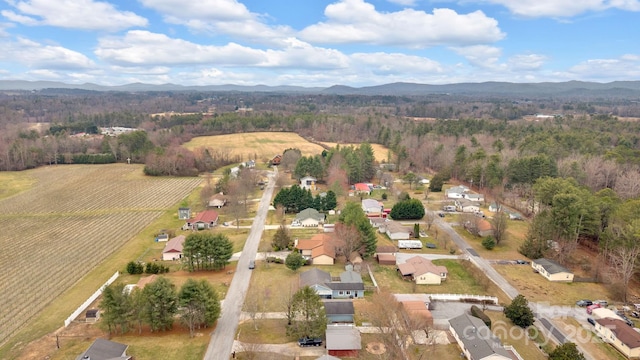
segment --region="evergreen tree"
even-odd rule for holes
[[[576,344],[572,342],[568,342],[563,344],[556,347],[549,355],[549,360],[586,360],[585,356],[578,350]]]
[[[174,317],[178,310],[178,300],[175,285],[165,278],[161,277],[144,287],[143,292],[147,301],[145,308],[145,318],[152,331],[164,331],[172,328]]]
[[[189,278],[182,287],[178,296],[179,298],[181,320],[189,329],[191,338],[194,336],[194,331],[196,327],[213,325],[220,315],[221,309],[217,293],[210,283],[205,280],[197,281]]]
[[[285,261],[285,265],[290,269],[294,271],[296,271],[300,268],[306,264],[306,261],[301,254],[296,251],[292,251],[286,258]]]
[[[282,224],[275,233],[271,244],[274,251],[278,251],[282,250],[289,249],[291,245],[291,237],[287,228]]]
[[[337,206],[337,198],[335,192],[331,190],[328,190],[322,202],[322,211],[327,211],[335,209]]]
[[[109,334],[118,330],[121,334],[128,331],[128,320],[129,304],[128,295],[124,291],[124,284],[120,283],[116,283],[105,287],[102,296],[102,300],[99,306],[102,312],[101,317],[102,321],[101,322],[106,327]]]
[[[419,199],[410,199],[408,200],[400,201],[394,205],[389,215],[395,220],[407,220],[414,219],[412,220],[422,219],[425,214],[424,207]]]
[[[529,308],[527,299],[522,295],[518,295],[511,303],[511,304],[504,308],[504,312],[505,316],[511,320],[514,324],[522,328],[525,328],[532,325],[534,322],[534,316],[532,310]]]
[[[183,260],[190,271],[203,270],[218,270],[222,269],[228,264],[230,259],[233,254],[233,245],[226,235],[220,234],[199,232],[188,235],[185,241],[183,251]]]
[[[293,318],[291,324],[287,328],[287,335],[295,338],[308,337],[322,337],[326,330],[327,320],[323,304],[319,295],[309,286],[305,286],[296,292],[293,297],[292,304],[292,308]]]
[[[355,226],[358,230],[361,236],[361,242],[364,246],[364,251],[363,255],[365,258],[374,254],[377,246],[377,239],[374,228],[371,225],[360,205],[354,202],[349,202],[342,211],[338,221],[348,226]]]

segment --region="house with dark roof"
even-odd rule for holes
[[[329,355],[341,357],[350,357],[357,358],[362,347],[361,335],[358,329],[352,325],[334,324],[327,326],[326,337],[326,348]]]
[[[403,278],[409,278],[417,284],[440,285],[443,280],[446,280],[448,272],[447,268],[444,266],[439,266],[434,264],[429,260],[420,256],[414,256],[414,257],[407,259],[405,263],[397,264],[397,270],[399,271]]]
[[[350,300],[323,300],[325,311],[326,316],[329,324],[336,323],[354,323],[354,316],[355,312],[353,302]]]
[[[184,230],[203,230],[212,228],[216,226],[219,216],[217,212],[213,210],[205,210],[205,211],[198,213],[195,218],[187,220],[186,224],[181,228]]]
[[[465,313],[459,316],[449,320],[450,330],[466,359],[471,360],[513,360],[511,352],[506,350],[502,345],[500,341],[480,319],[472,316]],[[515,350],[510,351],[515,352]]]
[[[354,271],[348,270],[340,274],[339,277],[334,278],[327,272],[315,268],[300,274],[300,287],[308,286],[315,290],[320,297],[326,299],[341,299],[364,298],[364,284],[360,275]]]
[[[533,269],[548,280],[556,282],[573,282],[574,274],[570,270],[554,261],[549,259],[543,258],[532,260],[531,264]]]
[[[631,359],[636,359],[640,358],[640,334],[632,327],[627,325],[623,320],[611,318],[595,319],[595,331],[605,342],[609,343],[625,356]]]
[[[183,254],[183,249],[184,243],[186,239],[185,235],[180,235],[173,238],[167,242],[163,250],[162,256],[164,261],[177,260],[181,259]]]
[[[88,349],[76,358],[76,360],[124,360],[128,360],[133,357],[126,355],[127,345],[104,339],[97,338]]]

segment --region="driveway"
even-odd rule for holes
[[[275,182],[275,177],[273,173],[269,173],[269,183],[265,189],[259,205],[258,210],[243,250],[239,258],[237,267],[234,276],[222,305],[222,311],[221,316],[218,320],[216,328],[213,332],[205,354],[204,359],[209,360],[228,360],[232,354],[235,334],[239,323],[241,311],[248,288],[252,272],[248,269],[249,261],[255,259],[260,239],[262,235],[270,201],[274,190]]]

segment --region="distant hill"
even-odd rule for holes
[[[640,81],[619,81],[603,83],[576,81],[560,82],[524,83],[498,82],[464,83],[436,85],[401,82],[381,85],[356,88],[342,85],[337,85],[326,88],[293,86],[269,86],[265,85],[247,86],[229,84],[223,85],[193,86],[186,86],[174,84],[164,84],[158,85],[139,83],[135,83],[118,86],[104,86],[90,83],[80,84],[70,84],[48,81],[0,80],[0,91],[16,90],[29,91],[41,91],[45,89],[67,89],[91,91],[149,92],[154,91],[218,91],[251,92],[304,93],[335,95],[387,95],[410,96],[438,94],[463,95],[477,96],[481,95],[492,96],[547,96],[630,97],[640,97]]]

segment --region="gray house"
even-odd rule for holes
[[[349,270],[341,273],[339,278],[334,278],[327,272],[315,268],[300,274],[300,287],[308,286],[315,290],[318,295],[324,299],[341,299],[364,298],[364,285],[361,276],[356,272]]]
[[[105,339],[97,338],[88,349],[76,358],[76,360],[88,359],[95,360],[130,360],[131,356],[126,355],[126,351],[129,345],[122,344]]]
[[[510,352],[515,352],[515,349],[506,350],[502,345],[500,341],[480,319],[472,316],[465,313],[459,316],[449,320],[450,330],[452,334],[465,356],[469,360],[510,360],[514,358]]]
[[[324,300],[323,302],[327,319],[329,324],[336,323],[354,323],[354,312],[355,314],[353,303],[351,300]]]

